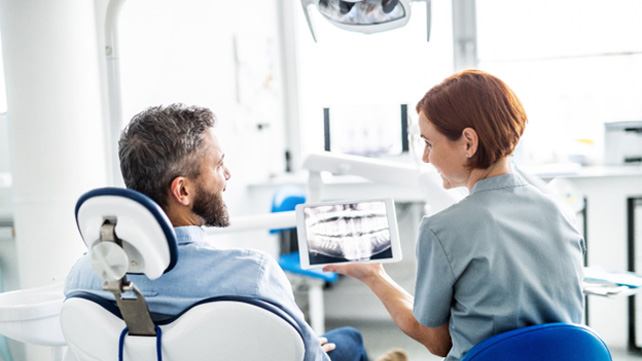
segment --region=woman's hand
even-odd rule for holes
[[[352,264],[326,265],[323,269],[323,271],[330,272],[335,272],[355,278],[361,281],[366,283],[377,276],[383,274],[385,271],[382,265],[378,263],[370,263],[366,264],[360,263],[354,263]]]

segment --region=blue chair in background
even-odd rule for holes
[[[563,323],[550,323],[520,328],[496,335],[474,346],[470,351],[466,353],[462,361],[605,361],[612,361],[611,355],[604,341],[591,329],[582,325]]]
[[[325,332],[324,320],[323,287],[327,284],[335,283],[338,279],[338,275],[333,272],[324,272],[320,270],[312,269],[302,269],[300,263],[296,233],[296,228],[271,229],[270,234],[279,234],[280,240],[280,256],[278,262],[282,269],[290,274],[302,277],[305,283],[308,287],[309,311],[310,325],[319,335]],[[296,205],[305,203],[306,198],[304,193],[292,188],[282,188],[276,192],[272,200],[271,212],[276,212],[295,211]]]

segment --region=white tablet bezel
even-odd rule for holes
[[[298,242],[300,260],[300,264],[303,269],[315,269],[324,267],[324,265],[358,263],[391,263],[401,261],[402,257],[401,246],[399,236],[395,208],[393,199],[389,198],[379,198],[377,199],[362,199],[342,200],[319,202],[300,204],[296,206],[296,214]],[[310,207],[356,203],[361,203],[364,202],[384,202],[385,206],[390,233],[391,241],[392,258],[368,260],[366,261],[352,261],[338,262],[310,265],[309,259],[307,233],[305,227],[305,221],[304,208]]]

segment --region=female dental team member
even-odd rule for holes
[[[398,327],[437,355],[445,356],[448,361],[459,360],[472,346],[493,335],[523,326],[553,322],[581,323],[583,311],[581,280],[583,240],[553,202],[510,170],[508,159],[524,130],[526,115],[519,100],[503,81],[487,73],[475,69],[454,74],[430,90],[417,105],[420,121],[421,136],[425,142],[423,161],[432,163],[442,176],[444,188],[466,186],[471,193],[460,202],[434,215],[424,218],[420,226],[417,248],[418,265],[414,298],[391,279],[380,264],[358,264],[329,266],[324,269],[343,273],[363,281],[383,303]]]

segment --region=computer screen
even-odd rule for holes
[[[370,104],[368,105],[341,105],[324,108],[324,150],[347,154],[373,157],[393,155],[398,155],[408,151],[408,121],[406,104]]]

